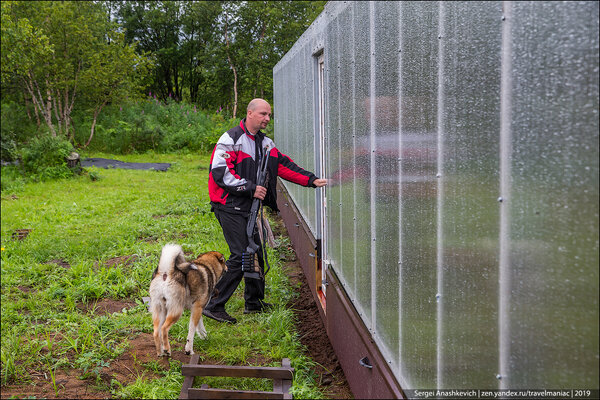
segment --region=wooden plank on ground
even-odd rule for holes
[[[188,398],[191,399],[268,399],[283,399],[283,393],[270,392],[264,391],[249,391],[233,390],[210,388],[205,389],[191,388],[188,391]]]
[[[276,379],[293,379],[293,368],[246,366],[235,366],[213,365],[200,365],[186,364],[182,366],[182,374],[185,376],[210,376],[233,377],[265,378]]]
[[[194,376],[186,376],[183,383],[179,398],[182,399],[188,399],[188,390],[192,387],[194,380]],[[197,364],[199,360],[199,356],[198,354],[194,354],[191,358],[190,360],[190,364]]]
[[[283,379],[281,382],[282,388],[281,386],[281,390],[283,394],[283,399],[292,399],[292,395],[291,395],[290,391],[292,384],[292,380],[290,379]],[[293,368],[291,368],[291,363],[289,358],[283,358],[282,361],[282,367],[286,368],[290,368],[293,372]]]

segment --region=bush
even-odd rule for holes
[[[26,183],[26,179],[21,170],[18,166],[12,165],[3,165],[1,168],[0,188],[4,195],[6,193],[17,192],[22,189],[25,183]]]
[[[32,140],[20,151],[23,170],[31,178],[35,180],[45,180],[69,177],[73,176],[74,172],[67,165],[66,158],[74,149],[70,142],[62,138],[54,137],[49,134],[45,134]]]
[[[238,121],[224,119],[222,115],[210,115],[197,109],[194,105],[169,101],[162,103],[153,98],[144,101],[130,102],[121,106],[117,105],[108,105],[99,116],[94,137],[89,145],[89,149],[103,152],[121,154],[132,153],[140,153],[150,150],[158,152],[205,152],[210,151],[222,133],[234,126]],[[76,142],[84,143],[89,135],[90,124],[84,122],[76,125],[80,127],[76,134]]]
[[[27,112],[24,107],[13,102],[1,103],[1,112],[0,135],[1,139],[0,143],[1,152],[0,157],[2,161],[15,161],[18,157],[18,150],[19,145],[33,137],[37,129],[36,124],[27,117]]]

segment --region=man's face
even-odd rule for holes
[[[247,115],[246,122],[249,129],[255,131],[265,129],[270,121],[271,112],[271,108],[269,104],[265,102],[261,102],[256,106],[254,110],[249,110]]]

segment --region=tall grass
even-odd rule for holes
[[[144,152],[148,150],[159,152],[206,152],[210,151],[222,133],[235,125],[237,121],[225,119],[223,115],[207,113],[197,109],[195,105],[187,103],[179,103],[172,101],[162,102],[154,98],[149,98],[141,101],[132,101],[119,105],[109,105],[101,113],[98,118],[93,139],[90,143],[89,149],[99,151],[122,154]],[[86,143],[90,135],[92,120],[85,114],[81,114],[81,121],[77,126],[75,141],[79,144]]]
[[[140,334],[152,332],[151,317],[140,298],[147,296],[150,279],[164,243],[175,242],[194,255],[209,250],[217,250],[228,256],[229,252],[218,223],[211,212],[206,188],[209,156],[188,154],[164,155],[151,153],[122,155],[115,158],[132,162],[169,162],[173,166],[166,172],[91,168],[89,173],[71,178],[40,182],[24,182],[8,191],[2,190],[1,225],[1,341],[2,359],[1,382],[25,385],[32,381],[31,371],[55,374],[62,370],[75,368],[82,378],[119,398],[176,398],[182,386],[181,363],[172,360],[167,368],[148,363],[132,385],[117,381],[106,383],[100,379],[100,372],[128,348],[130,340]],[[240,319],[234,326],[205,321],[209,336],[207,340],[195,339],[194,350],[205,360],[241,365],[256,363],[278,365],[284,357],[290,358],[296,372],[293,389],[295,397],[323,398],[312,371],[313,362],[305,356],[293,324],[294,314],[285,306],[295,294],[282,270],[280,254],[287,246],[269,250],[272,267],[267,277],[267,300],[275,304],[275,310],[269,314],[243,315],[243,284],[228,303],[228,311]],[[108,315],[79,311],[78,304],[92,302],[100,298],[127,299],[138,303],[133,308]],[[183,351],[189,318],[188,311],[171,330],[171,343],[175,351]],[[241,380],[222,382],[208,380],[211,386],[223,385],[258,390],[271,390],[267,381]],[[18,229],[31,229],[29,235],[23,240],[12,239],[12,234]],[[95,152],[82,155],[111,158],[115,155]],[[131,256],[128,261],[114,262],[116,257]],[[290,243],[288,238],[279,238],[280,243]],[[56,385],[59,397],[62,386]]]

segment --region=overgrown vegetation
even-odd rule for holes
[[[176,1],[103,1],[87,2],[65,1],[30,2],[26,1],[3,1],[1,6],[2,28],[1,98],[2,108],[2,162],[18,160],[21,148],[28,146],[32,137],[51,136],[67,140],[75,146],[119,153],[142,151],[206,150],[215,134],[209,130],[230,118],[240,118],[251,98],[262,97],[272,102],[272,68],[323,9],[325,1],[271,1],[249,2],[225,1],[188,2]],[[169,104],[166,109],[153,110],[156,104],[142,101],[148,92],[155,103]],[[177,103],[186,115],[181,115],[172,103]]]
[[[59,397],[64,389],[55,377],[66,371],[73,371],[90,385],[91,394],[95,389],[122,398],[177,398],[182,382],[181,363],[173,359],[168,363],[148,362],[141,366],[143,372],[132,382],[123,382],[110,375],[110,367],[120,355],[131,351],[130,343],[138,337],[152,332],[151,316],[140,298],[147,296],[151,274],[157,263],[162,245],[176,241],[187,252],[196,254],[210,249],[228,253],[220,228],[210,209],[206,189],[208,156],[146,154],[119,156],[123,161],[170,162],[173,166],[166,172],[91,168],[88,173],[73,178],[36,182],[23,182],[9,191],[2,190],[1,227],[1,384],[29,385],[34,382],[33,375],[44,376]],[[284,357],[289,357],[296,372],[293,389],[296,398],[321,398],[312,370],[313,362],[304,355],[293,324],[294,314],[285,306],[295,293],[282,270],[281,253],[287,250],[288,238],[278,237],[279,248],[269,249],[272,268],[267,277],[267,298],[277,306],[273,312],[260,315],[243,315],[243,286],[228,303],[229,311],[241,321],[235,325],[223,325],[207,319],[208,340],[195,339],[194,350],[205,360],[240,365],[278,365]],[[254,380],[221,380],[206,378],[210,386],[258,390],[271,390],[267,382]],[[95,313],[93,303],[101,299],[126,300],[138,305],[110,314]],[[171,342],[176,352],[183,352],[189,316],[188,311],[171,330]],[[29,234],[21,240],[12,234],[21,229],[30,229]],[[103,152],[86,156],[111,157]],[[6,171],[16,167],[2,167],[3,177]]]
[[[112,153],[123,154],[152,150],[158,152],[199,152],[206,153],[210,152],[221,135],[236,124],[237,120],[229,120],[218,114],[209,115],[186,103],[180,103],[170,100],[164,103],[151,96],[148,100],[127,103],[122,106],[109,106],[99,119],[96,128],[97,132],[94,141],[90,144],[90,149]],[[86,139],[87,126],[89,122],[82,121],[82,128],[76,133],[76,142],[80,143]]]

